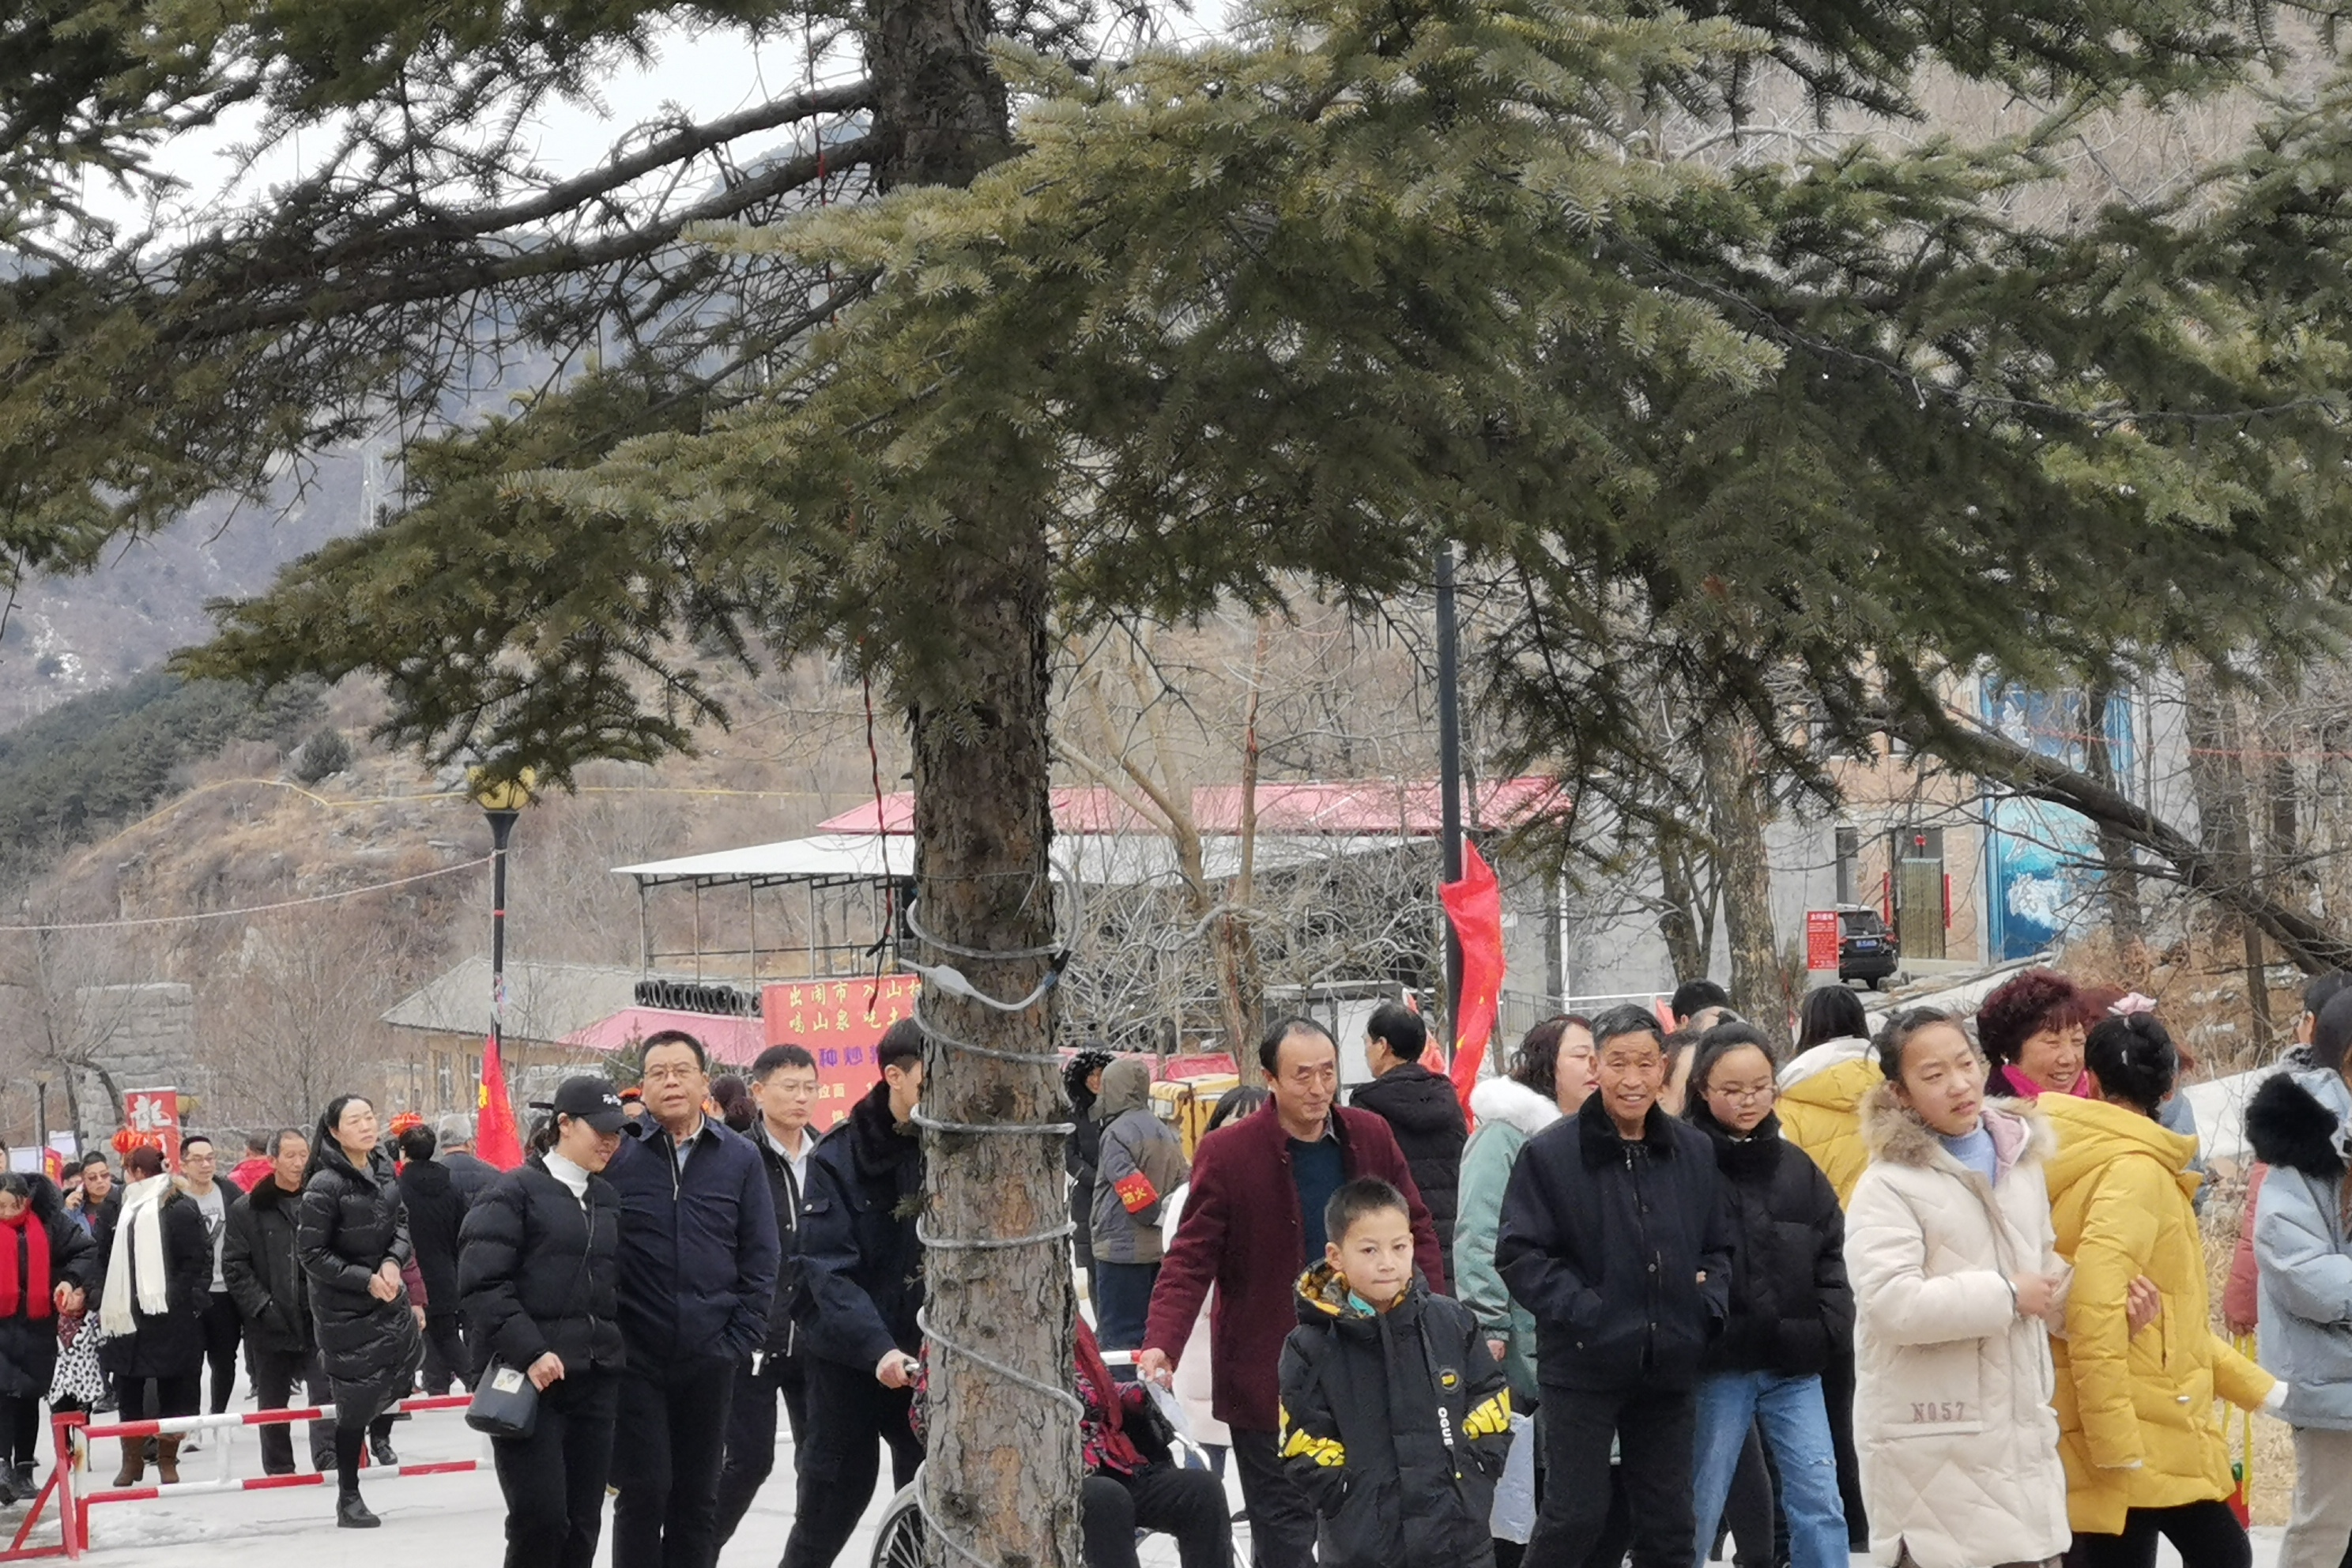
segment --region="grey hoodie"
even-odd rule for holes
[[[1164,1200],[1186,1181],[1190,1171],[1180,1136],[1151,1109],[1150,1064],[1139,1058],[1123,1058],[1107,1066],[1093,1114],[1103,1125],[1093,1210],[1092,1247],[1097,1261],[1118,1264],[1155,1264],[1163,1257],[1160,1221]]]

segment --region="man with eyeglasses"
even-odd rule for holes
[[[234,1392],[237,1352],[241,1338],[241,1319],[224,1271],[224,1253],[229,1205],[244,1194],[217,1174],[217,1154],[213,1142],[205,1133],[185,1133],[181,1143],[182,1176],[190,1196],[194,1199],[211,1245],[214,1264],[209,1294],[202,1319],[205,1357],[211,1372],[211,1414],[225,1413]],[[183,1452],[195,1452],[195,1443],[184,1444]]]
[[[752,1144],[702,1111],[709,1088],[707,1050],[692,1035],[670,1029],[646,1038],[639,1056],[646,1118],[629,1125],[604,1174],[621,1198],[618,1317],[626,1353],[611,1474],[618,1490],[612,1531],[614,1568],[709,1568],[718,1549],[718,1490],[737,1366],[763,1347],[780,1258],[774,1209],[764,1164]]]
[[[719,1493],[718,1542],[722,1548],[732,1536],[775,1462],[777,1406],[780,1397],[797,1449],[808,1417],[804,1365],[798,1328],[788,1309],[795,1286],[793,1255],[811,1154],[817,1140],[808,1131],[820,1088],[816,1061],[805,1047],[786,1043],[769,1047],[753,1061],[749,1079],[760,1115],[750,1134],[767,1173],[782,1258],[763,1346],[738,1364]]]

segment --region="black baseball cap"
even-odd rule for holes
[[[561,1084],[551,1102],[544,1108],[587,1122],[601,1133],[619,1132],[627,1121],[621,1099],[609,1080],[600,1077],[584,1075],[569,1078]]]

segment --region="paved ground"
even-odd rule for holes
[[[189,1497],[99,1508],[92,1512],[92,1552],[84,1561],[103,1568],[250,1568],[256,1549],[283,1548],[257,1560],[300,1563],[305,1568],[377,1568],[389,1559],[432,1568],[471,1568],[498,1562],[502,1551],[503,1507],[494,1478],[486,1468],[479,1473],[379,1482],[365,1489],[370,1505],[385,1521],[379,1531],[341,1531],[333,1527],[331,1488]],[[789,1442],[780,1449],[778,1471],[724,1553],[719,1568],[767,1568],[780,1559],[792,1518]],[[425,1416],[402,1424],[395,1437],[404,1459],[421,1461],[485,1456],[486,1446],[453,1415]],[[879,1498],[842,1560],[839,1568],[866,1568],[885,1496]],[[2278,1531],[2255,1531],[2255,1568],[2276,1568]],[[183,1475],[191,1481],[219,1474],[216,1450],[183,1461]],[[1150,1568],[1173,1568],[1175,1554],[1163,1539],[1154,1538],[1142,1555]],[[236,1438],[239,1474],[256,1474],[259,1465],[248,1434]],[[23,1510],[0,1512],[0,1522],[13,1529]],[[2179,1568],[2168,1545],[2159,1560],[2164,1568]]]

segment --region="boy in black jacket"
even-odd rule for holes
[[[1281,1455],[1322,1521],[1321,1562],[1329,1568],[1487,1568],[1493,1562],[1490,1519],[1494,1489],[1510,1444],[1508,1383],[1471,1312],[1415,1277],[1410,1208],[1397,1189],[1374,1177],[1343,1184],[1326,1207],[1326,1261],[1300,1278],[1297,1327],[1285,1344],[1280,1367]]]

